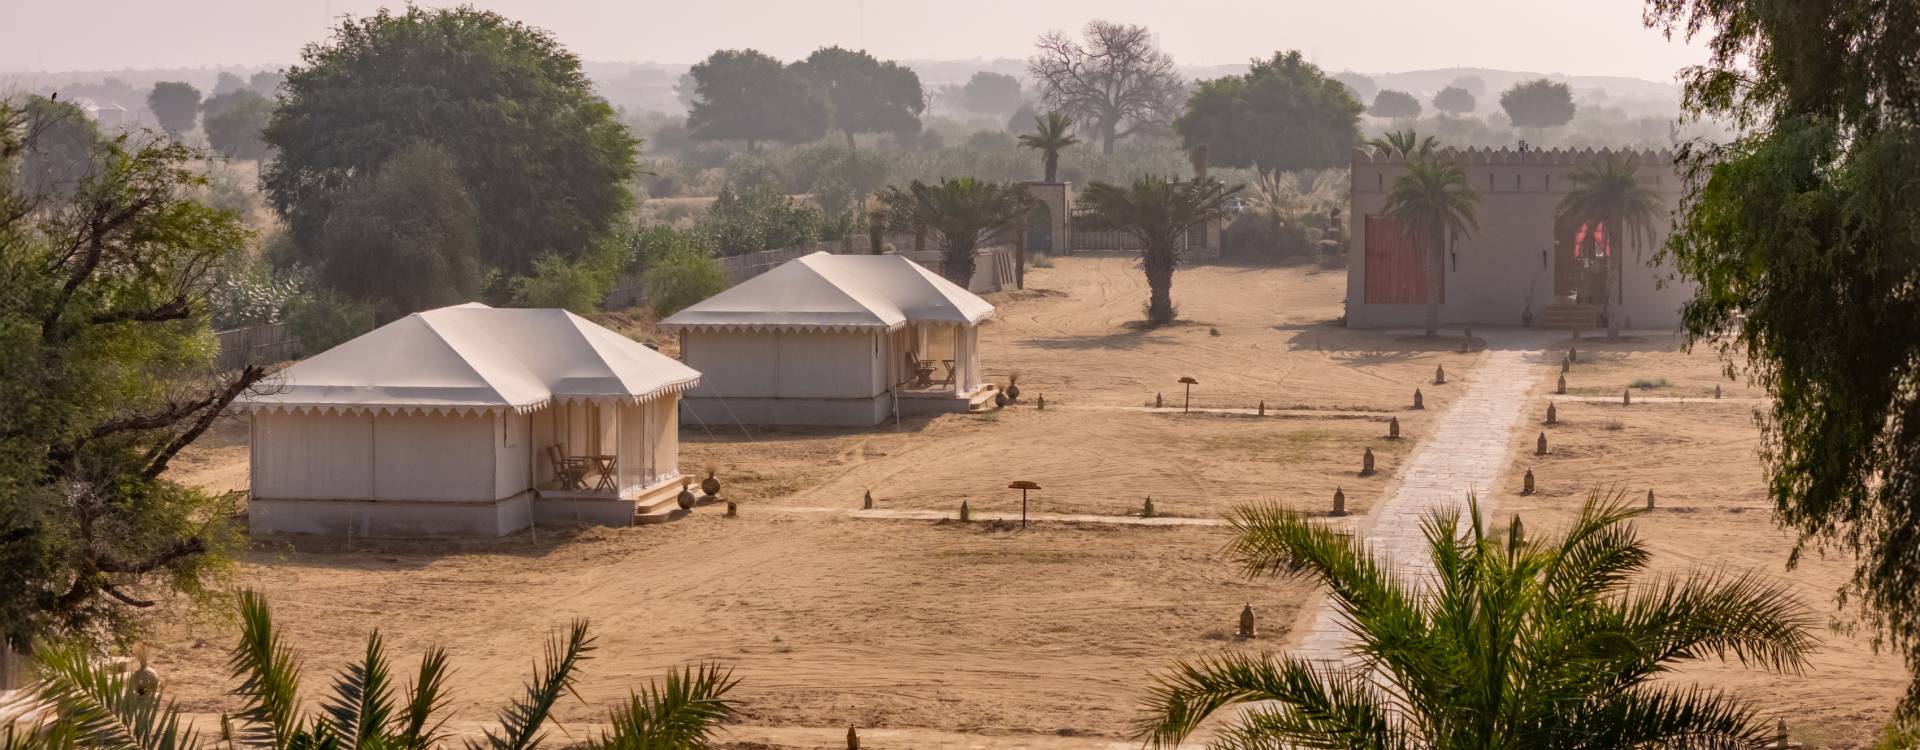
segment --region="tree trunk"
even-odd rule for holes
[[[845,135],[846,145],[850,152],[855,151],[856,147],[854,132],[849,129],[843,131]]]
[[[970,289],[970,283],[975,271],[976,261],[975,251],[977,242],[977,232],[975,236],[950,237],[943,253],[942,275],[963,289]]]
[[[1102,153],[1106,155],[1111,155],[1114,151],[1115,143],[1117,139],[1117,127],[1118,123],[1116,118],[1105,121],[1102,125],[1101,137],[1102,141]]]
[[[1619,281],[1620,276],[1617,249],[1610,247],[1608,257],[1608,270],[1613,273],[1604,273],[1609,288],[1603,298],[1606,303],[1604,310],[1606,317],[1606,334],[1609,339],[1618,339],[1620,332],[1621,304],[1623,301]]]
[[[1058,160],[1059,156],[1057,151],[1049,151],[1045,156],[1044,163],[1045,181],[1049,183],[1056,183]]]
[[[1434,338],[1438,336],[1440,317],[1440,309],[1443,287],[1445,244],[1437,239],[1429,240],[1429,255],[1426,299],[1425,334],[1428,338]]]
[[[1143,252],[1142,265],[1147,277],[1150,293],[1146,322],[1154,326],[1165,325],[1174,321],[1176,314],[1171,301],[1171,287],[1176,267],[1175,257],[1176,251],[1173,246],[1158,247],[1149,244]]]

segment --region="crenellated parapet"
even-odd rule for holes
[[[1648,165],[1668,165],[1674,162],[1676,155],[1671,149],[1592,149],[1530,148],[1523,150],[1515,148],[1449,148],[1438,151],[1440,158],[1456,161],[1464,165],[1566,165],[1579,166],[1603,161],[1610,157],[1625,158],[1632,163]],[[1368,165],[1372,166],[1405,164],[1406,160],[1402,155],[1362,147],[1353,149],[1351,161],[1354,166]]]

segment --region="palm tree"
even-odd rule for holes
[[[1229,547],[1252,575],[1308,575],[1325,585],[1353,637],[1351,667],[1284,656],[1233,653],[1180,664],[1158,678],[1139,729],[1150,748],[1173,748],[1209,716],[1234,705],[1253,704],[1216,738],[1216,748],[1548,748],[1755,747],[1770,731],[1751,707],[1721,692],[1676,684],[1669,674],[1679,664],[1709,657],[1732,658],[1747,666],[1792,673],[1804,668],[1814,643],[1809,613],[1784,587],[1753,575],[1695,572],[1632,585],[1650,556],[1627,520],[1643,512],[1595,495],[1569,530],[1559,538],[1528,539],[1517,516],[1501,538],[1484,534],[1476,503],[1464,530],[1457,512],[1435,512],[1423,527],[1435,573],[1431,582],[1397,579],[1363,542],[1275,505],[1238,508],[1228,518],[1236,538]]]
[[[1366,145],[1384,154],[1396,155],[1404,159],[1410,159],[1428,156],[1439,149],[1439,140],[1433,136],[1419,136],[1412,128],[1388,132],[1382,137],[1369,140]]]
[[[1457,163],[1437,157],[1436,152],[1416,152],[1416,156],[1408,161],[1406,173],[1397,179],[1389,195],[1384,211],[1427,257],[1426,337],[1438,336],[1439,311],[1446,257],[1459,237],[1478,228],[1476,214],[1478,196],[1469,185],[1464,171]]]
[[[924,229],[942,245],[942,276],[965,289],[973,278],[977,246],[994,235],[1018,224],[1032,208],[1034,201],[1021,185],[996,183],[964,177],[929,185],[915,180],[905,192],[893,186],[882,196],[889,218],[903,229]]]
[[[1069,132],[1072,122],[1070,118],[1058,112],[1051,112],[1043,117],[1035,116],[1036,129],[1034,133],[1020,136],[1018,140],[1020,146],[1041,151],[1043,155],[1045,181],[1051,183],[1056,181],[1058,163],[1060,151],[1078,143],[1078,139]]]
[[[242,633],[228,660],[243,704],[229,746],[291,750],[425,750],[442,746],[450,667],[444,649],[427,650],[409,687],[397,692],[379,631],[370,634],[362,656],[339,671],[317,715],[306,716],[299,703],[301,668],[297,654],[281,640],[264,599],[251,591],[240,596]],[[39,651],[39,696],[56,707],[54,718],[24,732],[0,730],[0,748],[7,750],[196,750],[200,744],[191,726],[182,727],[176,706],[157,695],[145,695],[115,667],[101,664],[78,648],[58,647]],[[725,694],[739,682],[718,665],[700,665],[668,673],[664,685],[649,684],[610,715],[612,729],[587,745],[592,750],[676,750],[711,747],[713,731],[736,712]],[[499,726],[465,742],[467,750],[535,750],[545,738],[544,726],[558,702],[569,693],[595,645],[584,621],[575,621],[563,634],[548,641],[545,659],[522,694],[499,713]]]
[[[1604,276],[1609,288],[1602,301],[1609,337],[1618,337],[1619,317],[1612,308],[1623,302],[1623,264],[1616,259],[1622,247],[1631,243],[1637,253],[1656,243],[1656,226],[1662,211],[1660,197],[1640,181],[1636,162],[1631,159],[1608,153],[1604,159],[1571,176],[1576,186],[1562,199],[1557,211],[1559,220],[1593,227],[1603,232],[1609,245]]]
[[[1120,229],[1136,239],[1143,245],[1142,262],[1150,289],[1147,317],[1149,325],[1163,325],[1173,321],[1175,314],[1170,295],[1173,275],[1180,262],[1180,253],[1190,229],[1226,216],[1226,200],[1241,189],[1237,186],[1232,188],[1215,179],[1188,181],[1147,176],[1125,188],[1102,182],[1091,183],[1078,199],[1089,207],[1095,224]]]

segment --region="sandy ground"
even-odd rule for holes
[[[1008,480],[1035,480],[1034,510],[1099,516],[1132,513],[1149,494],[1162,513],[1206,518],[1240,502],[1272,500],[1323,509],[1336,485],[1359,513],[1390,488],[1395,468],[1472,373],[1477,354],[1456,352],[1459,341],[1429,342],[1337,327],[1345,275],[1302,269],[1191,268],[1178,274],[1174,294],[1186,323],[1149,332],[1133,328],[1147,296],[1140,273],[1128,260],[1068,258],[1029,273],[1029,291],[996,295],[999,318],[982,330],[983,365],[996,383],[1018,370],[1027,402],[989,415],[950,415],[871,430],[685,429],[682,467],[715,466],[743,517],[725,520],[710,510],[669,526],[586,530],[550,528],[501,540],[360,543],[308,538],[265,539],[243,562],[236,581],[267,591],[308,663],[312,693],[375,626],[403,662],[429,643],[449,647],[460,670],[456,724],[475,727],[518,688],[545,634],[575,616],[593,620],[601,645],[563,719],[575,739],[626,691],[674,664],[717,659],[737,667],[745,720],[728,735],[742,748],[843,747],[846,724],[861,725],[869,747],[1059,749],[1122,747],[1150,670],[1218,648],[1274,648],[1315,594],[1301,583],[1244,580],[1222,553],[1221,528],[1046,523],[1022,532],[1001,524],[859,519],[802,508],[856,508],[869,490],[880,508],[1019,510]],[[1532,457],[1532,431],[1515,438],[1513,461],[1538,471],[1542,493],[1518,497],[1519,471],[1500,498],[1502,514],[1523,512],[1535,528],[1565,523],[1589,487],[1656,488],[1666,509],[1642,523],[1663,569],[1718,564],[1779,574],[1824,614],[1846,566],[1812,560],[1790,575],[1782,569],[1792,538],[1770,524],[1754,451],[1753,403],[1621,406],[1562,402],[1550,457]],[[1726,686],[1789,718],[1796,736],[1822,746],[1855,746],[1870,738],[1905,678],[1894,660],[1873,656],[1859,640],[1827,634],[1829,642],[1809,676],[1774,676],[1710,667],[1681,676]],[[1621,344],[1587,340],[1568,383],[1573,394],[1616,394],[1633,379],[1669,382],[1635,395],[1710,395],[1717,381],[1730,399],[1761,395],[1723,378],[1714,353],[1677,354],[1666,338]],[[162,628],[157,663],[193,712],[232,708],[222,673],[230,623],[181,620]],[[178,461],[175,476],[218,490],[245,487],[245,425],[232,424]],[[1157,391],[1177,406],[1180,376],[1196,377],[1195,407],[1299,409],[1304,417],[1143,413]],[[1246,645],[1228,639],[1240,604],[1253,603],[1270,638]],[[1376,451],[1380,475],[1355,476],[1366,447]],[[1386,416],[1398,416],[1407,440],[1384,441]],[[1547,374],[1530,409],[1543,411],[1553,383]],[[1435,365],[1447,368],[1450,385],[1431,385]],[[1429,410],[1406,409],[1417,386]]]
[[[1759,433],[1753,417],[1763,393],[1724,375],[1725,360],[1708,348],[1684,354],[1668,336],[1618,342],[1587,340],[1574,343],[1581,355],[1567,377],[1569,395],[1604,395],[1615,399],[1635,381],[1671,385],[1632,389],[1634,396],[1708,396],[1720,385],[1727,402],[1681,404],[1556,401],[1559,426],[1540,425],[1556,374],[1548,373],[1529,406],[1530,424],[1511,447],[1515,469],[1499,501],[1502,521],[1518,512],[1531,529],[1560,529],[1574,518],[1589,491],[1624,493],[1630,501],[1642,504],[1652,488],[1658,509],[1635,524],[1654,552],[1653,569],[1663,572],[1721,569],[1730,572],[1753,571],[1787,584],[1812,610],[1823,644],[1805,675],[1776,675],[1710,661],[1685,670],[1674,677],[1730,690],[1769,715],[1786,718],[1793,738],[1817,747],[1870,747],[1908,679],[1897,656],[1874,653],[1863,634],[1845,635],[1826,626],[1848,617],[1834,605],[1834,594],[1850,575],[1851,561],[1807,555],[1795,570],[1785,568],[1795,537],[1774,524],[1757,453]],[[1531,497],[1518,494],[1526,467],[1534,468],[1538,492]],[[1534,456],[1538,432],[1546,432],[1550,453],[1545,457]]]

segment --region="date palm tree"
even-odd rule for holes
[[[229,747],[280,750],[426,750],[442,746],[450,668],[445,651],[434,647],[425,653],[409,686],[397,691],[379,631],[369,635],[363,655],[340,670],[318,712],[308,716],[300,705],[301,663],[296,653],[282,641],[264,598],[247,591],[240,596],[242,635],[229,656],[230,671],[239,684],[231,692],[242,700]],[[56,708],[51,719],[29,729],[0,729],[0,750],[199,750],[199,741],[191,726],[183,726],[176,707],[159,696],[142,694],[117,668],[101,664],[78,648],[58,647],[41,650],[39,696]],[[714,731],[736,711],[725,695],[739,682],[718,665],[700,665],[669,672],[663,684],[650,683],[610,714],[611,729],[586,745],[592,750],[685,750],[711,747]],[[535,750],[545,739],[544,727],[558,702],[569,693],[595,646],[583,619],[548,641],[545,657],[521,695],[498,713],[498,726],[464,742],[467,750]]]
[[[1635,583],[1650,555],[1627,521],[1643,511],[1595,495],[1564,535],[1531,540],[1517,517],[1500,537],[1484,534],[1476,503],[1464,528],[1458,512],[1435,512],[1423,526],[1434,573],[1429,581],[1396,577],[1365,543],[1277,505],[1242,507],[1230,512],[1231,549],[1251,576],[1303,575],[1323,583],[1352,636],[1349,664],[1315,662],[1297,657],[1232,653],[1179,664],[1157,679],[1138,729],[1150,748],[1173,748],[1208,717],[1235,705],[1247,707],[1213,742],[1218,748],[1567,748],[1754,747],[1771,732],[1753,708],[1724,693],[1679,684],[1669,676],[1676,665],[1712,657],[1785,673],[1802,670],[1815,643],[1809,611],[1782,586],[1755,575],[1699,571]]]
[[[1058,112],[1051,112],[1044,116],[1035,116],[1036,129],[1034,133],[1021,135],[1018,140],[1020,146],[1038,150],[1043,154],[1045,182],[1056,182],[1060,151],[1080,142],[1070,131],[1072,119]]]
[[[977,249],[981,243],[1017,225],[1033,207],[1034,201],[1021,185],[997,183],[964,177],[956,179],[942,179],[936,186],[913,180],[906,191],[892,186],[881,197],[889,218],[899,228],[927,231],[942,246],[942,276],[966,289],[974,274]]]
[[[1562,200],[1557,209],[1559,221],[1598,228],[1610,246],[1604,269],[1607,288],[1602,301],[1609,337],[1617,337],[1620,323],[1617,308],[1623,301],[1624,264],[1619,259],[1620,251],[1630,244],[1637,254],[1656,244],[1656,228],[1661,216],[1663,201],[1639,179],[1637,162],[1629,158],[1609,153],[1605,158],[1570,176],[1576,186]]]
[[[1439,149],[1439,140],[1433,136],[1419,136],[1415,130],[1410,128],[1401,130],[1386,132],[1383,137],[1371,139],[1366,145],[1384,154],[1394,155],[1407,159],[1428,156]]]
[[[1091,183],[1079,198],[1079,202],[1089,206],[1094,224],[1120,230],[1134,237],[1143,246],[1141,262],[1151,289],[1146,318],[1150,325],[1162,325],[1172,322],[1176,315],[1170,296],[1173,275],[1181,260],[1181,252],[1189,232],[1194,228],[1225,216],[1227,199],[1241,189],[1237,186],[1230,188],[1214,178],[1187,181],[1147,176],[1125,187],[1099,182]]]
[[[1406,172],[1395,181],[1384,210],[1426,258],[1427,274],[1425,335],[1431,338],[1438,336],[1440,303],[1444,285],[1445,260],[1458,238],[1478,229],[1476,214],[1478,198],[1459,164],[1430,150],[1416,153],[1406,164]]]

